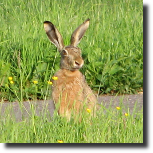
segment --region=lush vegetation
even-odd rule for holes
[[[90,118],[90,113],[86,111],[82,113],[83,118],[81,123],[76,120],[71,119],[69,123],[65,118],[61,118],[55,113],[54,117],[49,117],[48,112],[45,113],[41,116],[37,116],[35,113],[35,107],[31,104],[31,110],[33,113],[31,114],[29,119],[23,118],[21,122],[16,122],[15,117],[11,116],[9,112],[13,109],[9,107],[8,108],[3,116],[0,116],[0,143],[143,143],[143,116],[142,111],[136,112],[135,110],[137,106],[136,104],[132,114],[129,113],[129,110],[124,108],[121,102],[120,107],[113,108],[110,104],[110,107],[106,109],[102,104],[97,112],[97,116],[94,118]]]
[[[130,94],[142,90],[143,86],[143,1],[139,0],[63,0],[47,0],[43,1],[25,0],[0,0],[0,19],[1,17],[0,31],[0,101],[17,101],[21,102],[28,99],[48,99],[51,94],[51,79],[54,74],[59,68],[60,56],[54,45],[50,43],[43,28],[43,21],[48,20],[54,23],[61,33],[64,39],[65,45],[69,45],[70,36],[75,28],[88,18],[90,18],[90,26],[78,47],[82,48],[82,55],[85,61],[85,65],[81,70],[86,77],[88,84],[99,94],[112,93]],[[4,115],[0,115],[0,142],[7,143],[99,143],[143,143],[143,115],[142,111],[138,112],[134,111],[132,114],[122,106],[114,108],[111,107],[107,109],[101,105],[96,117],[90,118],[90,111],[82,113],[83,119],[81,123],[73,119],[69,122],[56,114],[51,118],[47,112],[40,116],[36,116],[33,105],[31,107],[32,113],[29,119],[24,118],[19,122],[16,121],[14,116],[9,115],[12,108],[7,109]],[[0,113],[2,108],[0,104]]]
[[[83,57],[85,60],[85,65],[81,70],[83,74],[85,74],[87,81],[92,88],[100,94],[109,93],[134,93],[143,88],[143,1],[139,0],[76,0],[47,0],[43,1],[15,0],[0,0],[0,19],[1,17],[0,31],[1,35],[0,40],[0,99],[12,101],[16,100],[21,101],[28,99],[40,98],[45,99],[50,95],[50,84],[46,81],[50,81],[52,76],[59,68],[60,56],[55,47],[49,41],[43,28],[43,21],[48,20],[53,22],[62,34],[66,45],[68,45],[73,30],[86,19],[90,17],[90,26],[81,42],[79,46],[82,50]]]

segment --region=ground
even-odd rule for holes
[[[55,108],[52,100],[39,100],[37,101],[26,101],[22,103],[14,102],[6,102],[4,103],[0,102],[0,114],[3,115],[4,115],[5,110],[13,107],[14,108],[9,110],[11,110],[10,113],[11,116],[14,115],[17,121],[21,121],[23,118],[24,117],[29,117],[29,114],[31,114],[31,105],[32,103],[34,107],[33,111],[34,109],[36,113],[36,115],[40,116],[39,115],[43,114],[43,112],[48,111],[51,116],[52,116]],[[132,113],[134,108],[138,111],[140,111],[142,109],[143,105],[143,93],[138,93],[140,94],[131,95],[127,95],[111,96],[107,95],[101,96],[98,97],[98,103],[103,105],[106,109],[111,106],[111,108],[112,106],[115,110],[117,106],[123,107],[120,105],[122,105],[123,103],[124,107],[123,111],[126,112],[126,111],[129,107],[129,112]],[[136,104],[136,108],[135,108],[135,104]],[[121,103],[122,101],[122,104]]]

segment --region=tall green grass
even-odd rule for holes
[[[31,1],[25,0],[0,0],[0,19],[1,17],[0,31],[0,99],[12,101],[15,100],[22,101],[26,99],[32,99],[36,98],[45,99],[50,95],[50,87],[47,83],[53,75],[59,68],[60,57],[55,47],[49,41],[43,28],[43,21],[48,20],[53,22],[61,33],[64,39],[65,45],[69,44],[70,37],[74,29],[86,19],[90,17],[90,26],[79,45],[82,50],[83,57],[85,60],[85,65],[81,70],[83,74],[85,74],[87,81],[92,88],[100,94],[107,93],[134,93],[143,87],[143,1],[139,0],[127,0],[123,1],[117,0],[65,0],[66,1],[60,0]],[[12,85],[8,79],[9,76],[13,77],[13,83]],[[38,81],[38,85],[33,83],[34,79]]]
[[[0,143],[61,143],[119,143],[143,143],[143,116],[142,111],[138,112],[134,110],[132,114],[130,114],[128,109],[125,109],[121,104],[120,111],[110,105],[109,109],[101,105],[96,117],[90,119],[90,113],[81,112],[83,117],[82,122],[77,121],[72,119],[68,123],[66,119],[59,116],[55,113],[53,117],[49,117],[47,112],[43,113],[41,116],[37,116],[35,112],[35,107],[31,104],[31,111],[32,113],[29,118],[23,118],[21,122],[16,122],[15,118],[10,115],[11,108],[6,109],[4,116],[0,116]],[[125,111],[129,115],[125,117]],[[135,109],[137,106],[135,104]]]

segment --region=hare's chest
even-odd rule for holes
[[[72,90],[76,91],[82,88],[83,87],[81,78],[80,77],[76,77],[72,79],[72,78],[65,77],[61,77],[61,78],[53,82],[53,87],[57,89],[57,90],[61,90],[62,91],[66,90],[71,91],[69,90],[73,91]]]
[[[83,87],[83,79],[82,75],[79,71],[72,76],[73,75],[68,76],[68,75],[61,74],[59,70],[59,73],[54,74],[58,77],[58,80],[55,81],[54,79],[53,85],[53,89],[59,92],[59,93],[63,92],[67,92],[67,93],[71,92],[76,93],[84,89],[82,89]]]

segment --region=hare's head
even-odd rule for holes
[[[83,66],[84,62],[81,55],[81,51],[77,46],[79,43],[85,32],[89,26],[89,19],[87,19],[84,23],[79,26],[72,34],[71,39],[71,44],[68,46],[64,46],[63,40],[61,35],[54,25],[51,22],[47,21],[44,22],[44,28],[48,37],[53,44],[57,47],[61,55],[61,61],[60,65],[62,69],[67,69],[71,71],[73,71],[79,69]]]

